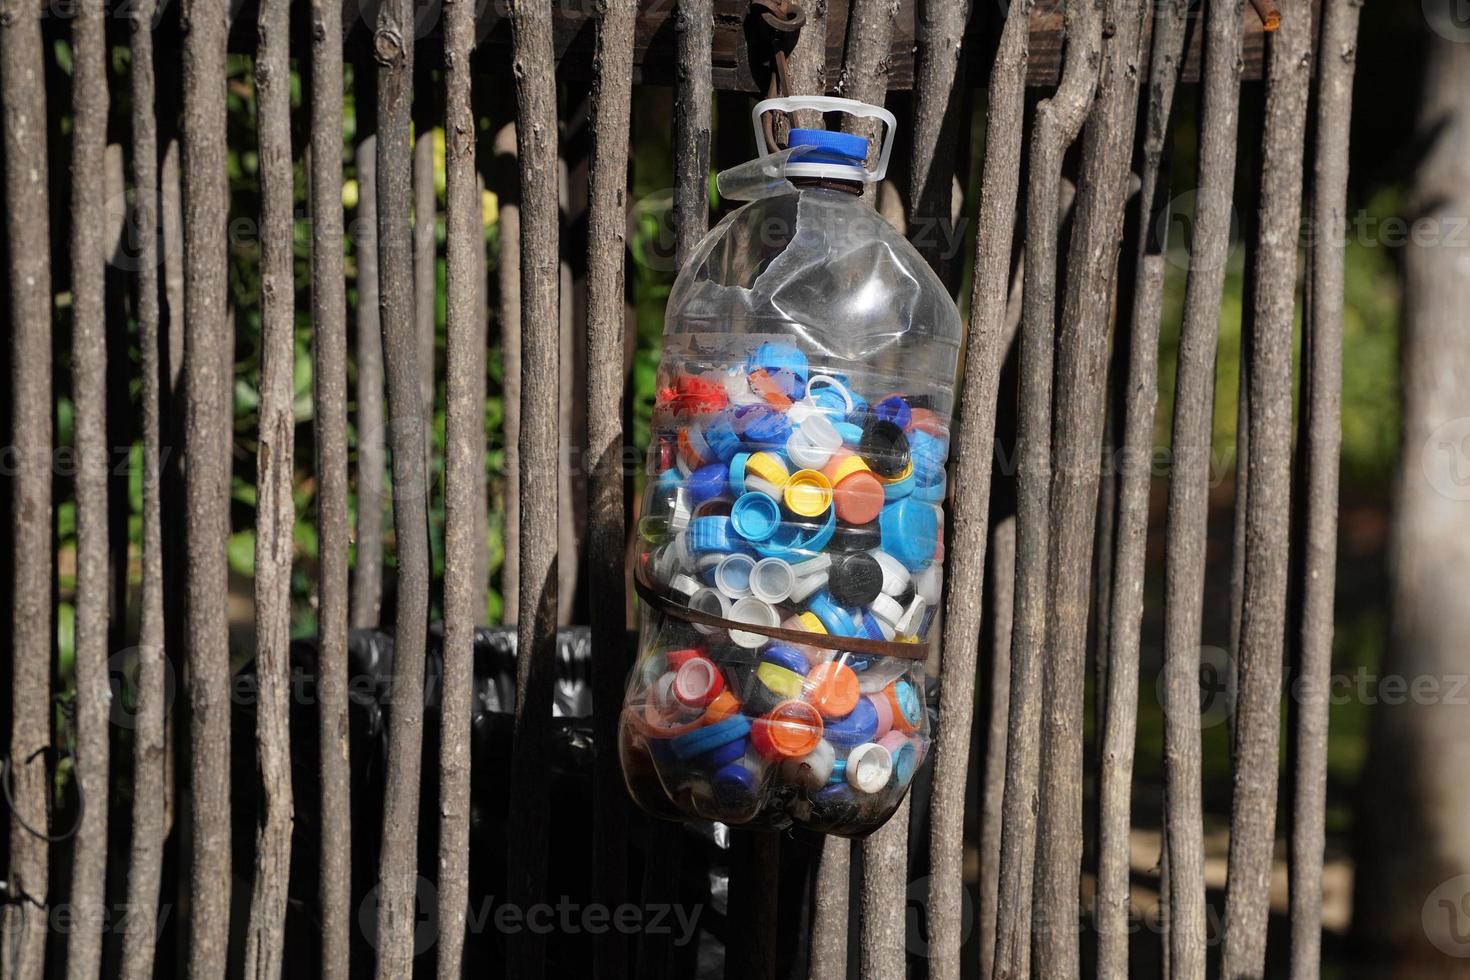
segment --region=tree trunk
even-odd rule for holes
[[[1470,946],[1470,779],[1470,714],[1462,704],[1466,636],[1470,634],[1470,606],[1464,599],[1470,576],[1470,339],[1465,329],[1465,312],[1470,300],[1470,108],[1470,46],[1453,41],[1449,31],[1430,34],[1418,129],[1425,148],[1410,203],[1414,231],[1405,249],[1405,321],[1401,352],[1404,401],[1404,451],[1398,480],[1391,549],[1392,630],[1381,676],[1405,678],[1411,695],[1381,698],[1376,705],[1361,823],[1362,843],[1355,921],[1383,975],[1462,976]]]

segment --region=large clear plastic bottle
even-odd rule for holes
[[[928,750],[933,731],[924,699],[924,642],[942,591],[944,477],[962,322],[946,289],[917,251],[858,196],[863,185],[882,179],[894,138],[894,118],[884,110],[843,99],[769,99],[753,113],[761,158],[719,176],[724,197],[750,200],[712,229],[680,271],[668,302],[635,575],[642,592],[639,656],[624,698],[620,746],[628,788],[644,808],[660,816],[710,818],[738,825],[785,826],[793,822],[844,836],[861,836],[881,826],[897,807]],[[773,154],[763,145],[761,114],[799,107],[882,118],[888,127],[876,167],[868,169],[866,139],[823,130],[791,130],[788,149]]]

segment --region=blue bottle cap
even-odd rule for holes
[[[741,737],[728,742],[697,757],[693,760],[694,764],[708,771],[715,771],[744,757],[748,746],[748,738]]]
[[[839,758],[834,760],[832,771],[828,779],[828,784],[846,783],[845,773],[847,760],[844,758]]]
[[[861,426],[851,422],[834,422],[835,427],[841,436],[845,445],[855,447],[860,445],[863,433]]]
[[[827,720],[823,735],[836,746],[849,747],[871,741],[877,732],[878,724],[877,710],[868,698],[860,698],[852,712],[841,718]]]
[[[832,163],[853,166],[865,166],[868,152],[868,140],[860,135],[835,131],[792,128],[788,134],[788,147],[806,147],[810,148],[793,157],[794,161],[805,162]]]
[[[693,519],[689,525],[687,541],[690,551],[695,554],[717,552],[728,552],[734,550],[730,537],[730,518],[725,516],[706,516]]]
[[[740,439],[727,415],[722,413],[707,420],[702,427],[702,434],[715,458],[720,461],[728,462],[740,448]]]
[[[728,467],[722,463],[711,463],[694,470],[684,483],[693,507],[720,496],[726,492],[728,481]]]
[[[657,486],[662,489],[672,489],[679,486],[682,479],[677,468],[672,468],[665,470],[658,475],[657,482]]]
[[[861,618],[861,635],[867,638],[882,641],[886,639],[879,624],[870,611],[863,611]]]
[[[845,416],[848,411],[847,403],[839,390],[829,386],[812,389],[809,393],[810,400],[825,413],[839,419]]]
[[[792,424],[784,414],[764,404],[742,406],[738,418],[737,430],[747,445],[754,449],[779,449],[784,446],[792,431]]]
[[[797,345],[780,341],[765,341],[747,358],[747,369],[752,372],[763,369],[772,374],[783,370],[795,375],[804,390],[806,380],[809,375],[809,364],[806,356]]]
[[[750,729],[750,721],[742,714],[736,714],[711,725],[707,725],[675,736],[670,743],[675,755],[682,760],[689,760],[735,740],[746,737]]]
[[[899,395],[891,395],[879,401],[871,410],[878,418],[892,422],[901,429],[907,429],[912,421],[912,411],[907,401]]]
[[[778,643],[772,643],[761,651],[761,659],[778,665],[801,675],[807,675],[810,666],[805,656],[789,645]]]
[[[947,483],[945,472],[941,468],[934,476],[931,483],[917,478],[911,496],[914,500],[938,503],[943,501],[946,493]]]
[[[900,786],[907,784],[913,775],[917,758],[917,753],[911,740],[899,746],[893,754],[893,772]]]
[[[733,496],[738,497],[745,492],[745,477],[746,465],[751,453],[742,451],[733,455],[729,462],[728,473],[728,487]]]
[[[757,783],[754,773],[738,762],[733,762],[717,770],[711,777],[711,789],[717,803],[723,807],[733,809],[742,808],[750,803],[755,794]]]
[[[836,603],[826,590],[815,594],[809,601],[809,608],[819,619],[830,635],[837,636],[852,637],[857,635],[857,626],[851,614]]]
[[[882,549],[896,558],[911,571],[920,570],[930,562],[936,550],[939,531],[937,510],[931,503],[905,498],[884,506],[879,517]]]
[[[902,478],[893,482],[884,482],[883,487],[885,502],[891,502],[908,496],[915,490],[916,482],[914,473],[911,469],[908,474]]]
[[[754,544],[755,550],[764,557],[775,557],[784,559],[794,564],[812,557],[825,548],[831,539],[836,526],[835,509],[828,507],[824,524],[818,525],[807,522],[786,521],[781,524],[769,540]]]
[[[757,492],[744,492],[736,501],[731,511],[730,523],[736,533],[749,542],[762,542],[770,538],[781,524],[779,504],[764,494]]]
[[[943,470],[947,449],[945,441],[927,432],[918,429],[907,432],[910,455],[914,468],[914,474],[917,481],[922,484],[931,484]]]
[[[899,679],[894,686],[894,691],[898,706],[904,718],[910,726],[917,728],[922,718],[922,705],[916,690],[912,683],[907,680]]]

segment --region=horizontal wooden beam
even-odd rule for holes
[[[712,60],[713,82],[717,90],[760,93],[765,91],[765,57],[758,51],[767,38],[767,28],[751,12],[749,0],[716,0]],[[641,0],[635,38],[634,84],[670,85],[674,79],[674,0]],[[559,78],[568,81],[590,81],[598,0],[554,0],[554,42]],[[1056,84],[1064,45],[1062,0],[1036,0],[1032,13],[1028,85],[1044,87]],[[478,0],[476,70],[481,73],[509,78],[511,70],[508,0]],[[990,46],[985,35],[998,28],[1007,0],[973,0],[971,36],[965,45],[970,61],[968,84],[979,87],[987,80]],[[884,60],[889,90],[909,90],[913,85],[915,0],[902,0],[888,58]],[[832,86],[840,79],[850,0],[827,0],[827,79]],[[1243,8],[1243,78],[1263,78],[1264,26],[1253,4]],[[371,45],[371,24],[380,0],[344,0],[343,21],[348,48]],[[416,35],[425,48],[420,57],[438,58],[443,0],[420,0]],[[237,0],[232,24],[231,49],[241,53],[254,53],[256,0]],[[1193,10],[1181,81],[1193,82],[1199,79],[1203,36],[1201,3]],[[295,27],[302,45],[310,44],[303,4]],[[164,16],[166,23],[178,5],[170,4]],[[753,65],[750,44],[758,48]]]

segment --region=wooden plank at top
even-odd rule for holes
[[[763,36],[766,29],[760,22],[749,23],[749,0],[714,0],[714,31],[712,47],[712,81],[715,90],[764,94],[765,86],[751,70],[746,38]],[[674,2],[670,0],[640,0],[634,43],[634,85],[672,85],[675,79]],[[553,46],[560,80],[591,83],[597,3],[588,2],[553,5]],[[1043,87],[1056,85],[1063,45],[1061,0],[1036,0],[1031,18],[1027,85]],[[509,7],[503,0],[482,0],[477,15],[477,47],[472,59],[477,73],[508,78],[511,73]],[[902,0],[886,62],[888,90],[909,91],[913,88],[915,43],[914,0]],[[827,0],[826,34],[827,78],[832,83],[839,79],[851,0]],[[381,0],[342,0],[345,38],[349,52],[364,47],[371,53],[371,20]],[[1262,22],[1250,4],[1243,5],[1243,80],[1263,78],[1264,32]],[[231,21],[230,51],[253,54],[256,0],[240,0]],[[1190,84],[1200,79],[1203,24],[1191,22],[1180,80]],[[986,84],[991,46],[973,43],[966,47],[966,83],[977,88]],[[416,32],[423,57],[438,58],[442,25],[437,16],[421,10],[421,23]],[[178,35],[177,5],[170,5],[160,25],[159,45]],[[304,49],[310,45],[308,18],[299,17],[293,22],[294,42]],[[756,58],[759,77],[764,80],[763,55]],[[1190,12],[1191,21],[1202,17],[1202,8]],[[1151,32],[1151,17],[1146,29],[1145,45]],[[1146,57],[1139,70],[1148,70]]]

